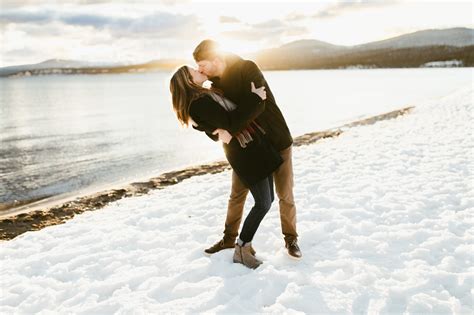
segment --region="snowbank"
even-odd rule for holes
[[[463,65],[463,61],[461,60],[448,60],[446,61],[435,61],[426,63],[421,66],[422,67],[462,67]]]
[[[152,191],[148,195],[120,200],[97,212],[86,212],[63,224],[24,234],[0,245],[1,272],[0,279],[2,289],[0,307],[1,313],[70,312],[87,314],[164,312],[179,313],[243,313],[247,312],[276,313],[404,313],[473,313],[473,219],[474,197],[472,182],[474,140],[472,136],[473,112],[473,89],[464,88],[442,99],[417,105],[412,114],[392,120],[352,129],[337,138],[323,140],[317,144],[294,148],[294,163],[300,244],[304,257],[299,261],[290,260],[283,247],[277,204],[273,206],[257,233],[254,243],[258,255],[265,263],[255,271],[232,263],[232,249],[207,257],[202,250],[221,236],[230,184],[230,172],[195,177],[163,190]]]

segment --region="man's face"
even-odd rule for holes
[[[206,60],[202,60],[198,62],[197,63],[199,72],[200,72],[210,78],[217,76],[217,67],[214,61]]]

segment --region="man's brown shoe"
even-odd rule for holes
[[[302,257],[302,254],[300,249],[297,243],[297,238],[286,241],[286,245],[285,246],[287,249],[290,256],[290,257],[298,259]]]
[[[234,248],[235,246],[235,238],[227,238],[225,237],[219,241],[212,246],[204,250],[206,254],[213,254],[218,252],[224,249]]]

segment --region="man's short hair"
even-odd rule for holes
[[[202,41],[201,42],[195,49],[193,53],[193,56],[196,62],[198,62],[204,60],[212,60],[217,57],[221,57],[222,53],[221,53],[219,45],[216,41],[208,39]]]

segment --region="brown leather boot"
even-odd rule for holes
[[[218,252],[224,249],[233,248],[234,248],[235,242],[235,238],[224,236],[223,239],[222,239],[210,247],[204,250],[206,254],[213,254]]]
[[[251,254],[251,248],[250,244],[247,246],[241,246],[237,244],[236,244],[233,258],[233,262],[236,263],[240,263],[244,265],[249,268],[254,269],[258,268],[262,263],[262,261],[258,260],[255,256]]]
[[[296,259],[300,259],[302,256],[302,254],[297,242],[297,239],[295,238],[291,238],[293,239],[285,239],[285,246],[287,249],[289,256]]]

